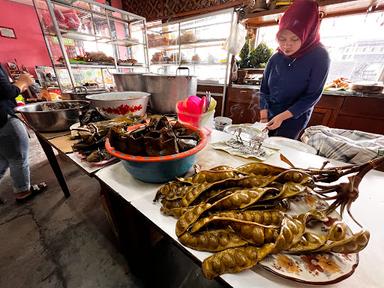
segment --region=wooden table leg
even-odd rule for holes
[[[51,146],[43,139],[36,133],[37,138],[39,141],[47,157],[53,171],[57,179],[66,198],[70,197],[70,193],[66,182],[56,158],[53,150]]]

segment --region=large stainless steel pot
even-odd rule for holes
[[[143,74],[145,82],[146,87],[144,91],[151,93],[150,102],[150,106],[153,111],[159,113],[163,114],[170,113],[176,113],[176,103],[181,100],[185,99],[191,95],[196,95],[197,87],[197,77],[189,75],[189,69],[186,67],[179,67],[176,71],[176,75]],[[184,69],[188,70],[188,75],[178,75],[178,70]]]
[[[116,85],[117,91],[123,92],[124,91],[145,91],[145,86],[144,82],[143,75],[142,73],[112,73]]]
[[[41,132],[53,132],[64,131],[69,130],[69,127],[79,121],[79,115],[83,109],[86,110],[90,104],[89,101],[77,100],[64,100],[60,101],[52,101],[42,102],[20,106],[15,108],[16,111],[21,113],[25,121],[29,123],[32,127]],[[77,105],[73,108],[55,110],[43,111],[43,105],[46,103],[69,103]]]

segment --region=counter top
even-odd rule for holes
[[[379,98],[383,98],[384,100],[384,93],[378,94],[371,94],[348,91],[339,90],[341,91],[324,90],[322,94],[324,95],[335,96],[345,96],[360,97]],[[253,89],[258,91],[260,90],[260,86],[256,85],[240,84],[231,84],[229,87],[241,89]]]
[[[371,94],[363,93],[348,91],[336,91],[324,90],[322,94],[324,95],[337,96],[345,96],[360,97],[379,98],[383,98],[384,100],[384,93],[378,94]]]
[[[256,85],[240,84],[233,84],[230,86],[228,87],[243,89],[251,89],[259,91],[260,90],[260,86]]]

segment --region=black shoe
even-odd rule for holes
[[[31,186],[30,191],[31,193],[26,196],[22,198],[16,198],[16,202],[22,204],[20,203],[24,203],[30,200],[35,197],[35,196],[39,194],[47,189],[47,184],[44,182],[40,182],[42,183],[36,184]]]

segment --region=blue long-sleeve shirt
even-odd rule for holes
[[[270,117],[272,117],[288,109],[293,115],[293,119],[297,119],[306,112],[312,109],[319,100],[327,77],[330,63],[329,56],[324,46],[320,45],[309,52],[296,59],[293,59],[280,53],[275,53],[270,59],[265,69],[260,91],[260,109],[268,109]]]

